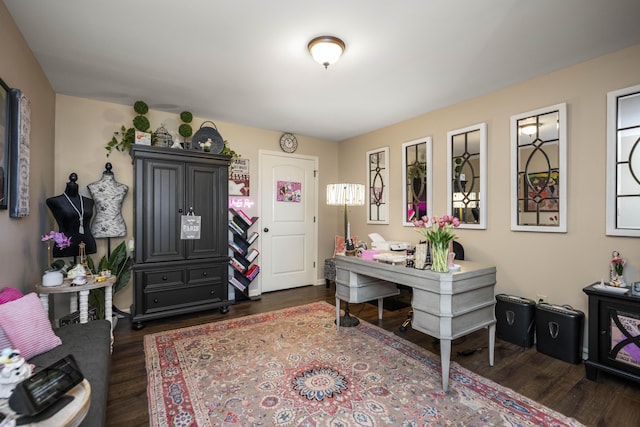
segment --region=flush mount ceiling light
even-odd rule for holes
[[[339,38],[331,36],[321,36],[315,38],[309,42],[308,49],[314,60],[322,65],[326,68],[337,61],[342,54],[345,48],[344,42]]]

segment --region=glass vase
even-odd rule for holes
[[[431,243],[431,253],[432,263],[431,270],[437,272],[449,272],[448,262],[449,246],[449,242],[444,243]]]

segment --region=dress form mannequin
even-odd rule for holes
[[[89,226],[93,211],[93,200],[89,198],[81,196],[79,193],[76,173],[71,173],[64,194],[46,199],[46,203],[53,215],[58,225],[60,232],[71,238],[71,246],[60,250],[57,246],[53,246],[53,256],[58,257],[63,257],[78,256],[80,242],[84,242],[86,255],[96,253],[96,243]]]
[[[91,231],[94,237],[99,238],[121,237],[126,236],[127,232],[126,224],[121,212],[122,204],[125,197],[128,191],[128,186],[116,181],[112,169],[111,163],[106,163],[102,178],[98,181],[91,183],[87,186],[95,203],[96,210],[96,214],[91,224]]]

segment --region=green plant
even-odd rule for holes
[[[135,142],[135,128],[126,128],[123,124],[119,131],[114,132],[113,138],[109,141],[105,147],[107,151],[107,156],[108,158],[112,151],[114,149],[121,152],[128,151]]]
[[[192,113],[187,111],[183,111],[180,115],[181,120],[184,122],[179,126],[178,131],[179,133],[185,140],[192,135],[192,128],[190,124],[193,119]]]
[[[128,284],[131,277],[131,271],[133,263],[133,259],[129,256],[125,242],[123,241],[112,251],[110,255],[106,255],[101,258],[97,266],[91,257],[87,255],[87,266],[94,275],[104,270],[109,270],[116,279],[112,287],[114,295]],[[90,290],[89,299],[89,303],[97,309],[99,318],[104,318],[104,313],[105,309],[104,302],[104,288],[99,288]]]
[[[148,132],[150,128],[150,123],[149,119],[145,115],[149,110],[148,105],[143,101],[136,101],[134,104],[134,111],[138,114],[133,120],[133,124],[136,129],[141,132]]]
[[[232,161],[241,157],[241,155],[237,153],[232,149],[229,147],[228,142],[227,140],[224,140],[224,144],[223,149],[220,154],[232,156],[229,162],[230,164]]]
[[[119,131],[115,131],[112,138],[105,147],[107,151],[107,158],[111,153],[114,148],[115,149],[122,152],[129,151],[131,147],[135,142],[135,131],[148,132],[150,125],[148,118],[144,116],[149,110],[148,105],[143,101],[136,101],[133,106],[134,110],[137,114],[132,121],[134,126],[129,128],[122,125]]]

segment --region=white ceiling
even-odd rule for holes
[[[130,105],[142,98],[154,109],[175,112],[189,110],[199,117],[338,141],[352,137],[598,56],[640,43],[640,0],[324,0],[320,2],[284,0],[3,0],[57,93]],[[342,37],[347,47],[341,60],[327,70],[313,60],[306,50],[308,41],[321,34]]]

